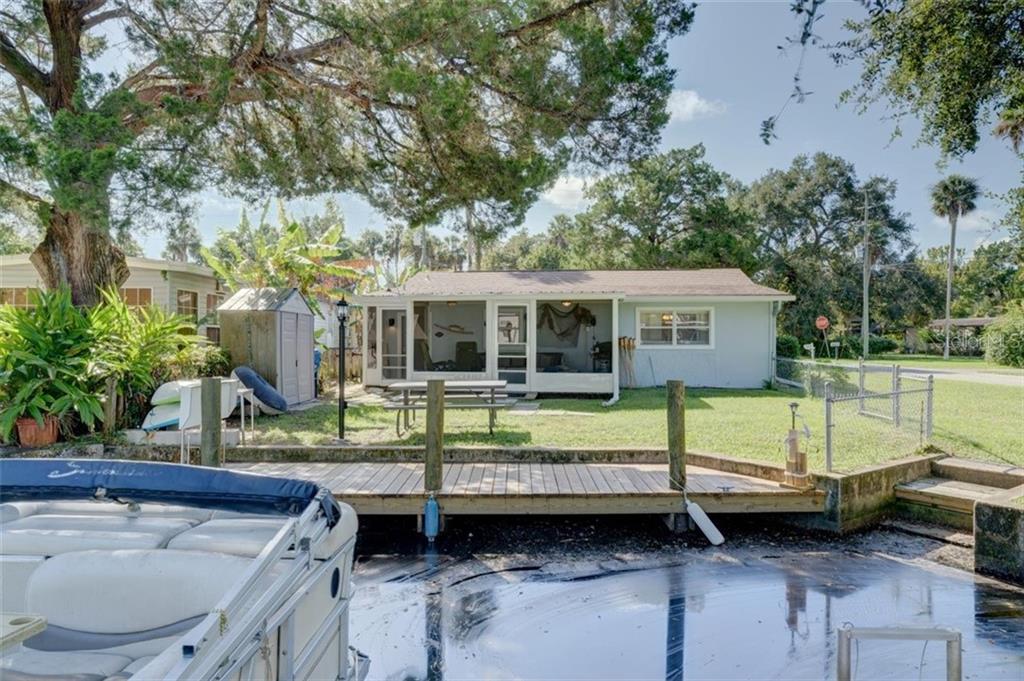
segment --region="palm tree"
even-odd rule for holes
[[[956,230],[958,218],[976,209],[976,201],[980,192],[977,181],[972,178],[954,174],[947,177],[933,186],[931,195],[932,209],[937,216],[947,218],[950,225],[950,240],[947,270],[944,330],[945,337],[944,346],[944,358],[949,359],[952,284],[954,273],[956,246]]]
[[[1004,111],[1001,115],[1001,119],[994,129],[994,133],[997,137],[1001,137],[1008,140],[1015,151],[1019,153],[1024,143],[1024,106]]]
[[[162,255],[166,259],[172,261],[202,263],[200,251],[202,244],[198,230],[193,224],[185,220],[181,220],[167,228],[165,247]]]

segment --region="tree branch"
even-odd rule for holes
[[[259,0],[252,20],[243,35],[243,40],[255,28],[255,33],[251,45],[241,51],[232,61],[236,67],[248,68],[257,57],[263,52],[268,28],[268,13],[270,0]]]
[[[82,26],[83,31],[86,31],[105,22],[113,19],[127,17],[130,13],[127,8],[123,7],[122,8],[114,9],[103,12],[84,18]]]
[[[4,32],[0,31],[0,66],[7,72],[21,85],[30,90],[41,99],[45,101],[49,82],[48,76],[28,60],[17,48],[11,40]]]
[[[548,26],[604,1],[605,0],[580,0],[569,5],[562,9],[503,32],[498,35],[503,38],[519,37],[522,35]]]
[[[13,194],[21,200],[34,206],[40,206],[45,208],[52,209],[52,204],[48,201],[37,195],[0,178],[0,194],[7,193]]]

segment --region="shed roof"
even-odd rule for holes
[[[296,288],[243,288],[236,292],[218,307],[218,312],[229,311],[275,311],[284,308],[294,296],[298,296],[302,301],[305,308],[312,312],[307,303]]]
[[[735,296],[772,299],[793,299],[788,293],[755,283],[739,269],[717,269],[677,270],[556,270],[534,271],[472,271],[468,272],[428,271],[417,273],[399,288],[376,292],[368,297],[410,296],[523,295],[585,295],[616,294],[631,297],[688,297]]]

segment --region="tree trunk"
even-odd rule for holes
[[[950,353],[951,308],[952,289],[955,265],[956,231],[958,216],[957,212],[951,212],[949,217],[951,230],[950,241],[950,247],[948,256],[946,289],[945,308],[944,335],[944,359],[949,359]]]
[[[51,213],[44,240],[29,257],[48,289],[53,290],[63,285],[69,287],[74,304],[81,306],[92,306],[100,301],[99,289],[117,287],[128,278],[129,272],[124,254],[111,240],[105,230],[91,228],[78,213],[54,209]]]
[[[475,251],[475,270],[482,270],[482,250],[483,244],[479,234],[473,236],[473,240]]]

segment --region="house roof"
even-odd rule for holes
[[[284,308],[293,297],[297,296],[302,300],[304,305],[308,308],[308,304],[296,288],[244,288],[237,291],[217,308],[218,312],[231,311],[275,311]]]
[[[956,327],[984,327],[996,321],[997,317],[969,317],[965,318],[953,318],[949,320],[951,326]],[[931,320],[930,326],[933,328],[941,328],[945,326],[946,320],[945,318]]]
[[[126,260],[129,270],[140,269],[181,272],[216,278],[213,270],[205,266],[192,263],[149,258],[128,256]],[[0,256],[0,267],[27,265],[31,265],[29,253]]]
[[[792,295],[755,283],[739,269],[702,269],[698,270],[571,270],[521,271],[472,271],[468,272],[428,271],[417,273],[399,288],[376,292],[365,297],[502,295],[619,295],[627,297],[743,297],[792,300]]]

